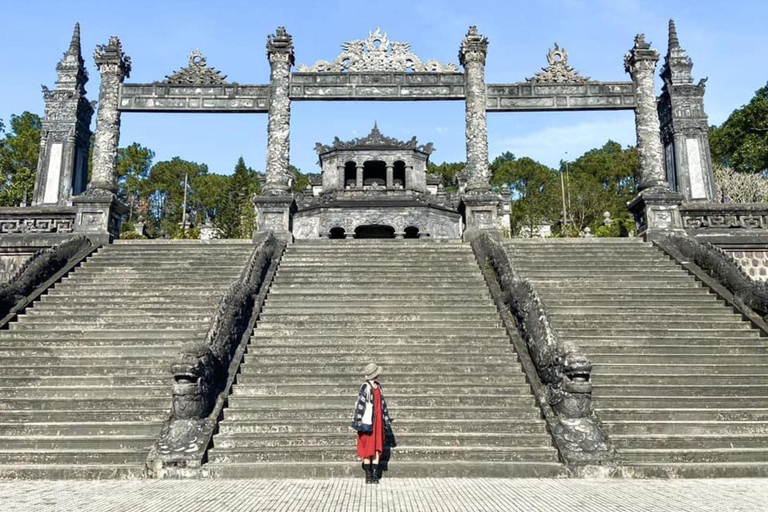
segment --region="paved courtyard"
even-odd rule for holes
[[[475,479],[387,479],[378,486],[365,485],[361,479],[338,479],[333,480],[251,480],[145,481],[24,481],[0,483],[0,508],[3,512],[22,511],[91,511],[106,512],[129,511],[155,512],[332,511],[406,511],[410,512],[477,511],[568,511],[674,512],[711,511],[768,511],[768,480],[750,479],[690,480],[599,480]]]

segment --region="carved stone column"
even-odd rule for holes
[[[363,177],[364,167],[362,166],[357,166],[356,169],[356,188],[362,188],[363,186]]]
[[[267,42],[267,53],[271,69],[269,109],[268,116],[268,128],[266,182],[265,191],[273,193],[290,193],[292,175],[289,169],[290,147],[290,102],[289,93],[291,68],[295,61],[292,41],[292,37],[286,32],[284,27],[278,27],[274,35],[269,35]]]
[[[462,43],[459,53],[459,61],[464,68],[465,86],[466,142],[467,163],[466,172],[468,177],[466,190],[471,193],[477,191],[481,193],[490,189],[490,173],[488,159],[487,120],[486,115],[487,97],[484,73],[488,43],[487,38],[479,35],[476,27],[472,25]]]
[[[638,233],[647,239],[651,240],[682,228],[679,206],[682,200],[681,195],[671,191],[665,177],[659,119],[654,84],[654,74],[660,53],[650,47],[643,35],[636,35],[634,46],[625,57],[625,69],[630,74],[635,85],[636,105],[635,113],[637,136],[637,146],[640,163],[640,194],[627,206],[635,218]]]
[[[107,45],[98,45],[94,55],[95,62],[101,76],[101,81],[97,117],[97,126],[94,141],[92,176],[87,188],[108,191],[113,193],[117,191],[117,156],[120,132],[120,113],[118,109],[119,93],[120,84],[130,75],[131,65],[130,58],[123,53],[121,41],[114,35]]]
[[[387,165],[386,168],[386,188],[388,189],[392,189],[394,185],[393,182],[394,181],[393,177],[393,173],[394,169],[392,165]]]

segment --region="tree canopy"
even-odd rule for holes
[[[28,112],[24,112],[20,115],[13,115],[10,120],[10,130],[6,134],[4,124],[0,121],[0,135],[4,135],[0,140],[0,206],[19,206],[26,196],[28,202],[31,202],[35,182],[40,143],[41,127],[41,120],[38,115]]]
[[[713,161],[725,167],[729,167],[739,172],[768,173],[768,84],[765,86],[757,90],[754,96],[749,103],[735,110],[721,126],[710,128],[710,142]]]

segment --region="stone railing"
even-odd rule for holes
[[[571,344],[559,338],[552,326],[545,306],[532,285],[514,270],[512,263],[500,243],[486,233],[472,242],[472,246],[503,319],[509,330],[518,330],[526,345],[519,344],[519,338],[510,332],[513,343],[545,417],[563,461],[570,465],[606,464],[613,459],[614,449],[600,425],[591,405],[592,385],[590,378],[592,363]]]
[[[69,207],[25,207],[21,208],[1,207],[0,212],[0,235],[17,234],[40,234],[63,233],[72,233],[75,228],[76,209]]]
[[[733,258],[729,253],[707,242],[702,242],[690,236],[672,234],[656,241],[658,246],[681,264],[690,261],[700,268],[733,295],[737,306],[743,304],[764,318],[768,315],[768,283],[763,282],[752,279]]]
[[[39,250],[12,276],[8,282],[0,286],[0,327],[4,324],[10,316],[17,312],[31,300],[34,292],[71,264],[85,256],[92,248],[91,242],[86,237],[78,236],[56,246]]]
[[[695,233],[705,230],[727,231],[732,230],[768,230],[768,203],[694,203],[685,203],[680,206],[680,210],[683,226],[687,231]]]
[[[170,368],[173,375],[172,390],[173,399],[170,418],[164,425],[159,437],[147,460],[148,474],[158,478],[183,474],[188,468],[193,475],[199,470],[243,356],[249,338],[280,258],[285,248],[285,243],[268,232],[258,234],[254,241],[255,247],[239,278],[232,284],[220,302],[204,341],[189,343],[183,346],[177,359]]]

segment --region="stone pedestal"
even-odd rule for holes
[[[466,225],[463,235],[463,241],[470,242],[486,233],[487,233],[495,239],[502,239],[502,233],[498,221],[498,208],[501,197],[495,194],[473,194],[464,196],[462,200]]]
[[[92,190],[73,198],[73,204],[76,209],[75,232],[85,235],[95,244],[108,244],[114,239],[119,237],[120,228],[123,216],[128,213],[128,206],[123,203],[113,194],[107,191],[97,190]]]
[[[653,241],[674,232],[684,233],[679,207],[683,200],[683,195],[660,187],[644,190],[628,204],[628,208],[635,218],[638,235],[644,237],[646,241]]]
[[[293,242],[293,216],[296,211],[296,204],[292,195],[288,194],[276,194],[272,195],[257,195],[254,201],[256,210],[256,220],[257,224],[255,233],[266,231],[272,231],[276,237],[289,243]]]

